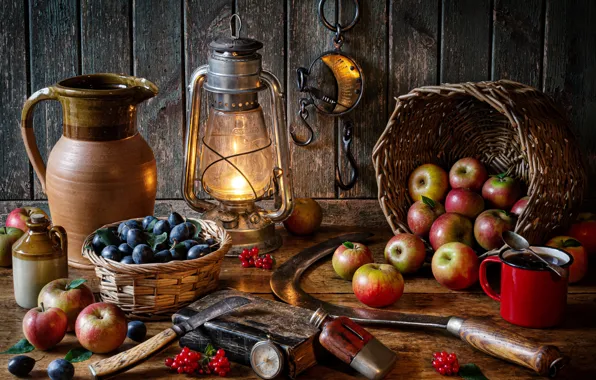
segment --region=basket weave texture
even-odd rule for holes
[[[374,147],[372,157],[377,179],[379,202],[393,233],[410,232],[406,221],[407,213],[412,201],[408,193],[408,178],[414,169],[423,163],[435,163],[447,170],[459,158],[474,157],[485,163],[490,175],[506,172],[524,182],[530,197],[529,204],[517,221],[515,231],[522,234],[533,244],[541,244],[558,227],[566,228],[575,217],[583,196],[586,180],[583,158],[570,128],[570,122],[561,109],[548,96],[536,89],[513,81],[502,80],[494,82],[464,83],[422,87],[398,98],[396,107],[384,131]]]
[[[227,232],[210,220],[196,220],[202,227],[201,236],[205,238],[214,238],[220,245],[219,249],[203,257],[192,260],[172,261],[165,263],[137,264],[125,264],[105,259],[95,253],[91,247],[91,243],[95,233],[88,236],[83,245],[83,256],[88,258],[95,266],[95,272],[100,281],[100,297],[102,301],[118,305],[125,313],[130,318],[146,320],[165,320],[170,319],[172,314],[201,296],[212,291],[217,288],[221,265],[225,255],[231,246],[231,238]],[[117,227],[121,222],[115,222],[101,228]],[[143,219],[137,219],[140,223]]]

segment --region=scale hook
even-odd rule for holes
[[[335,181],[337,186],[341,189],[345,191],[349,190],[354,187],[359,175],[357,164],[355,159],[351,151],[351,146],[353,134],[353,125],[352,121],[348,119],[343,121],[342,149],[348,160],[351,170],[350,179],[348,183],[344,183],[343,178],[342,180],[341,172],[339,168],[339,164],[336,164],[335,177]]]

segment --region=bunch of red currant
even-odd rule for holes
[[[436,371],[445,376],[456,375],[459,371],[460,366],[457,357],[455,353],[449,354],[445,351],[433,353],[433,357],[432,364]]]
[[[264,269],[271,270],[273,265],[273,257],[269,254],[259,255],[259,251],[258,247],[254,247],[250,249],[244,249],[239,256],[240,261],[243,268],[255,267]]]
[[[193,351],[186,347],[184,347],[180,353],[173,358],[165,358],[165,365],[169,368],[176,371],[180,374],[185,373],[189,375],[196,374],[216,374],[221,377],[225,377],[230,372],[230,364],[223,349],[216,350],[209,344],[204,355],[199,352]]]

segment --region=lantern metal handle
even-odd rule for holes
[[[277,178],[279,191],[280,207],[276,210],[267,212],[264,216],[275,222],[282,221],[289,217],[294,208],[291,172],[289,165],[289,158],[287,133],[285,120],[284,101],[284,97],[281,91],[281,86],[277,78],[267,70],[262,70],[260,77],[264,83],[270,90],[270,97],[271,107],[273,111],[273,128],[277,162],[280,167],[276,170],[278,174]]]
[[[194,176],[196,168],[197,152],[198,140],[200,128],[201,102],[201,92],[206,76],[208,69],[208,65],[203,65],[196,69],[192,74],[189,88],[189,94],[187,104],[187,126],[185,136],[185,161],[184,172],[182,182],[183,197],[193,210],[201,213],[207,211],[216,207],[216,205],[207,201],[198,198],[195,193],[194,188]],[[197,93],[197,96],[192,95]]]

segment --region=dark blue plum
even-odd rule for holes
[[[166,243],[168,242],[164,242],[155,246],[155,247],[154,251],[159,252],[159,251],[168,250],[170,247],[171,246]]]
[[[135,264],[135,263],[131,255],[127,255],[129,256],[125,256],[121,259],[120,263],[129,264]]]
[[[189,236],[190,238],[194,237],[195,234],[197,230],[197,228],[193,223],[189,222],[188,222],[183,223],[188,227],[189,231]]]
[[[180,246],[178,247],[174,247],[169,250],[170,254],[171,254],[172,260],[186,260],[187,256],[187,252],[188,252],[184,246]]]
[[[73,365],[69,362],[63,359],[56,359],[50,363],[47,369],[47,373],[51,380],[71,380],[74,376],[75,370]]]
[[[211,252],[211,251],[210,247],[206,244],[198,244],[194,246],[188,251],[187,259],[190,260],[198,258],[204,256],[209,253]]]
[[[207,239],[206,239],[205,243],[209,245],[210,246],[212,246],[216,244],[217,243],[215,239],[211,238]]]
[[[184,241],[183,244],[187,251],[191,249],[190,248],[200,243],[197,242],[197,241],[189,239]]]
[[[140,244],[145,244],[146,242],[146,234],[140,229],[132,229],[128,232],[127,236],[126,241],[128,245],[132,248],[134,248]]]
[[[34,359],[25,355],[19,355],[10,359],[8,366],[8,371],[12,374],[18,377],[24,377],[28,375],[34,367],[35,363]]]
[[[171,228],[173,228],[176,226],[185,222],[183,217],[178,213],[176,212],[172,212],[168,217],[168,222]]]
[[[170,233],[171,229],[171,228],[167,220],[160,220],[154,225],[153,229],[153,233],[156,235],[160,235],[164,233]]]
[[[92,245],[94,252],[98,255],[100,255],[102,251],[106,246],[103,242],[101,238],[97,233],[92,240]]]
[[[144,264],[153,262],[154,254],[153,250],[148,245],[144,244],[139,244],[134,248],[132,256],[135,263],[138,264]]]
[[[107,246],[102,250],[101,255],[103,258],[116,261],[120,261],[122,257],[122,252],[114,245],[111,245]]]
[[[141,342],[145,339],[147,332],[147,328],[145,324],[141,321],[132,321],[128,323],[127,337],[137,342]]]
[[[118,246],[118,250],[122,253],[122,256],[125,256],[132,255],[132,250],[133,250],[127,243],[123,243]]]
[[[166,263],[172,261],[172,256],[169,250],[165,249],[167,250],[162,250],[158,252],[154,255],[154,261],[160,263]]]
[[[185,224],[180,224],[176,226],[175,226],[170,233],[170,242],[172,243],[176,242],[179,243],[184,241],[190,238],[189,234],[190,232],[188,228]]]
[[[142,229],[148,231],[150,230],[149,227],[151,223],[157,219],[153,216],[147,216],[143,219],[142,224]]]

